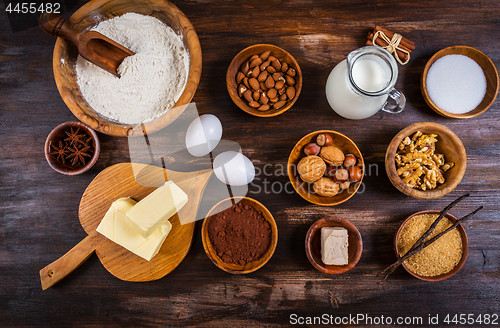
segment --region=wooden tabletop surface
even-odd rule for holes
[[[197,222],[192,248],[183,262],[168,276],[154,282],[136,283],[122,281],[109,274],[95,255],[55,286],[45,291],[40,288],[39,270],[60,257],[87,235],[78,221],[79,201],[86,187],[101,170],[114,164],[130,161],[127,139],[100,134],[101,154],[95,166],[86,173],[71,177],[55,173],[45,160],[43,150],[45,139],[51,130],[60,123],[75,119],[62,100],[53,79],[52,58],[54,39],[35,27],[13,33],[4,6],[0,5],[0,185],[0,326],[196,326],[205,327],[280,326],[323,315],[344,318],[367,315],[378,320],[405,318],[422,318],[421,326],[429,326],[429,316],[439,318],[439,326],[458,326],[451,321],[455,314],[466,314],[471,326],[479,326],[478,316],[485,322],[500,324],[500,189],[500,136],[499,101],[479,117],[464,120],[448,119],[435,114],[425,103],[419,88],[420,77],[426,62],[437,50],[454,45],[468,45],[481,50],[500,68],[500,1],[455,1],[239,1],[200,0],[196,1],[173,1],[188,17],[197,31],[203,52],[203,73],[194,99],[200,114],[212,113],[220,119],[224,127],[223,138],[236,142],[261,171],[247,195],[261,202],[271,211],[278,225],[279,239],[275,254],[263,268],[249,275],[231,275],[217,268],[204,253],[200,234],[201,221]],[[409,65],[400,66],[397,88],[407,96],[406,110],[397,115],[381,112],[368,119],[357,121],[343,119],[330,110],[324,90],[329,71],[351,51],[364,45],[367,33],[378,24],[398,32],[416,43]],[[384,170],[384,157],[388,144],[398,131],[411,124],[426,121],[444,124],[460,137],[467,151],[467,168],[464,178],[455,190],[443,198],[429,201],[406,197],[392,186]],[[375,275],[396,260],[392,245],[395,232],[404,218],[417,211],[442,208],[466,191],[472,194],[451,212],[460,218],[481,204],[486,208],[465,225],[469,242],[469,256],[462,270],[452,278],[438,283],[428,283],[416,279],[400,268],[384,282]],[[291,149],[302,136],[320,129],[335,130],[348,136],[357,144],[367,163],[379,168],[364,178],[365,190],[341,205],[330,207],[312,205],[293,192],[279,191],[276,186],[288,183],[285,167]],[[294,106],[282,115],[272,118],[253,117],[238,109],[229,98],[225,83],[226,70],[233,56],[245,47],[258,43],[272,43],[293,54],[301,67],[304,78],[302,93]],[[349,219],[361,231],[364,247],[361,260],[350,272],[335,276],[321,274],[307,261],[304,246],[306,232],[313,222],[328,215]],[[368,326],[369,321],[348,321],[347,326]],[[443,321],[449,313],[449,325]],[[390,326],[386,320],[378,326]]]

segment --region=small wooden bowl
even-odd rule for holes
[[[361,236],[358,230],[350,221],[339,218],[332,217],[330,218],[324,218],[317,221],[310,227],[306,235],[305,246],[307,257],[312,265],[321,272],[328,274],[340,274],[348,271],[356,265],[361,257],[363,249],[363,245]],[[348,230],[348,264],[344,266],[334,265],[327,265],[322,262],[321,251],[321,227],[342,227]]]
[[[78,121],[68,121],[59,125],[52,130],[47,137],[44,148],[45,157],[50,166],[57,172],[62,174],[71,176],[80,174],[90,169],[96,162],[100,153],[100,143],[96,132],[85,124]],[[57,140],[61,140],[67,137],[64,131],[68,131],[72,128],[75,129],[80,129],[79,131],[85,132],[87,135],[92,137],[93,141],[92,145],[94,150],[92,157],[86,158],[88,161],[84,166],[74,167],[59,162],[54,157],[49,154],[51,152],[50,145]]]
[[[480,51],[474,48],[466,46],[452,46],[443,49],[434,54],[427,63],[424,69],[421,80],[421,91],[425,100],[429,107],[437,113],[445,117],[452,118],[463,119],[478,116],[484,112],[492,105],[496,98],[499,90],[499,79],[497,70],[490,58]],[[486,93],[481,103],[476,108],[469,112],[461,114],[455,114],[445,111],[440,108],[431,100],[427,91],[426,81],[428,72],[430,68],[438,59],[451,54],[463,55],[472,59],[482,68],[486,78],[487,84]]]
[[[277,245],[278,237],[278,232],[276,223],[270,211],[261,203],[253,199],[246,197],[232,197],[224,200],[215,205],[208,213],[202,225],[202,241],[204,249],[207,255],[214,264],[221,269],[229,273],[236,274],[247,274],[255,271],[259,269],[267,263],[273,255]],[[271,243],[267,251],[260,259],[253,262],[242,265],[225,263],[217,254],[213,248],[208,233],[208,223],[213,215],[232,206],[236,202],[240,202],[245,205],[249,205],[255,208],[258,212],[262,212],[263,217],[270,223],[272,231],[272,236]]]
[[[257,44],[246,48],[236,55],[231,62],[227,70],[226,79],[227,88],[230,96],[234,103],[242,110],[252,115],[260,117],[271,117],[279,115],[290,109],[299,97],[302,87],[302,75],[300,67],[293,56],[283,49],[273,45],[265,44]],[[245,100],[239,96],[237,90],[236,75],[240,69],[241,65],[253,55],[257,54],[258,55],[266,51],[271,51],[271,55],[277,58],[282,62],[285,62],[296,70],[296,75],[294,78],[296,82],[295,87],[296,90],[295,97],[280,109],[276,109],[272,108],[263,112],[249,106]]]
[[[351,198],[358,190],[362,182],[365,171],[363,157],[360,151],[354,142],[344,135],[335,131],[327,130],[321,130],[310,133],[299,140],[292,150],[289,157],[287,167],[289,179],[294,189],[301,197],[310,202],[317,205],[328,206],[332,206],[340,204]],[[352,184],[348,189],[343,191],[332,197],[327,197],[319,195],[313,192],[312,185],[302,181],[297,171],[298,164],[305,155],[303,151],[305,146],[310,143],[316,141],[317,136],[322,133],[328,133],[332,138],[332,144],[342,150],[346,154],[352,154],[356,156],[358,160],[358,165],[362,170],[362,177],[360,181]]]
[[[188,80],[183,92],[178,100],[170,110],[158,118],[144,124],[144,127],[138,128],[134,125],[122,124],[97,114],[86,101],[82,95],[77,82],[75,65],[78,54],[76,46],[69,41],[58,38],[54,47],[53,62],[54,75],[57,86],[63,100],[75,116],[95,130],[105,134],[124,137],[135,134],[143,134],[143,129],[149,133],[154,132],[170,124],[181,115],[194,96],[201,76],[202,61],[201,48],[195,29],[185,15],[172,3],[162,0],[144,0],[140,1],[118,0],[92,0],[84,5],[73,14],[68,21],[78,32],[90,29],[102,21],[131,12],[155,17],[169,26],[177,33],[182,35],[185,47],[190,57],[190,64]]]
[[[467,258],[468,254],[468,241],[466,233],[462,225],[460,223],[457,228],[461,235],[462,241],[462,250],[463,252],[462,257],[458,264],[448,273],[432,277],[425,277],[414,273],[409,269],[408,269],[404,263],[402,265],[406,271],[415,277],[421,280],[433,282],[441,281],[449,278],[456,274],[463,266]],[[399,228],[395,236],[394,241],[394,247],[396,255],[399,260],[400,257],[397,242],[398,236],[406,222],[416,215],[427,214],[440,214],[442,211],[434,210],[427,210],[415,213],[405,219]],[[453,223],[458,220],[451,214],[447,213],[445,217]]]
[[[426,122],[422,122],[413,124],[402,130],[393,138],[388,147],[385,158],[385,168],[388,176],[392,184],[400,191],[406,195],[420,199],[434,199],[442,197],[450,192],[459,184],[463,177],[467,166],[467,158],[465,148],[458,136],[445,126],[436,123]],[[446,162],[454,162],[455,166],[444,173],[445,183],[437,186],[435,189],[424,191],[412,188],[406,185],[397,174],[395,156],[399,145],[406,136],[410,136],[418,130],[425,134],[431,133],[437,134],[436,153],[444,154]]]

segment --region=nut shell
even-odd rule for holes
[[[317,140],[317,144],[323,147],[323,146],[327,146],[331,145],[332,141],[332,139],[330,135],[325,133],[323,133],[319,135],[318,136],[316,140]],[[289,87],[292,88],[294,87]]]
[[[343,164],[345,157],[344,158],[344,153],[338,148],[334,146],[331,145],[326,147],[322,147],[322,148],[319,155],[326,163],[339,166]]]
[[[352,154],[347,154],[346,156],[345,154],[345,159],[342,166],[347,167],[353,166],[357,164],[357,158]]]
[[[326,164],[320,157],[316,156],[307,156],[302,158],[297,167],[298,172],[301,178],[305,182],[313,182],[318,180],[322,178],[324,174],[326,168]]]
[[[314,191],[319,195],[327,197],[331,197],[337,195],[340,189],[340,185],[329,178],[323,177],[314,183],[313,188]]]
[[[347,169],[349,173],[349,178],[351,182],[356,182],[361,180],[362,176],[362,171],[360,167],[358,166],[352,166]]]

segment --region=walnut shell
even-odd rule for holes
[[[326,147],[322,147],[322,148],[319,155],[326,163],[339,166],[343,164],[345,157],[343,151],[338,148],[334,146],[331,145]]]
[[[298,172],[301,178],[305,182],[313,182],[318,180],[324,175],[326,168],[326,164],[321,158],[317,156],[311,155],[312,156],[307,156],[301,159],[297,166]]]
[[[339,192],[340,188],[339,184],[334,182],[333,180],[329,178],[323,177],[314,183],[313,188],[314,191],[319,195],[329,197],[335,196]]]

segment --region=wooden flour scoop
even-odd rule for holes
[[[72,42],[77,46],[79,54],[84,58],[94,64],[119,78],[120,76],[117,72],[118,67],[127,56],[135,55],[133,52],[121,45],[98,32],[94,31],[83,32],[79,32],[72,28],[70,24],[63,19],[59,14],[50,13],[43,13],[39,19],[39,25],[43,31],[50,35],[64,38]]]
[[[79,219],[81,224],[88,236],[60,258],[39,271],[43,291],[47,289],[65,277],[85,261],[95,251],[104,267],[112,274],[118,278],[127,281],[150,281],[160,279],[176,268],[186,256],[190,248],[194,232],[194,223],[203,192],[213,171],[209,169],[193,172],[182,173],[144,164],[120,163],[107,168],[100,172],[89,185],[82,196],[79,208]],[[141,200],[157,188],[151,187],[146,187],[137,183],[133,172],[140,172],[140,182],[145,185],[152,185],[159,180],[173,180],[188,196],[188,202],[181,210],[170,219],[172,228],[158,254],[154,257],[149,262],[108,239],[95,230],[113,202],[122,197],[130,197],[137,201]],[[181,225],[179,217],[190,223]]]

